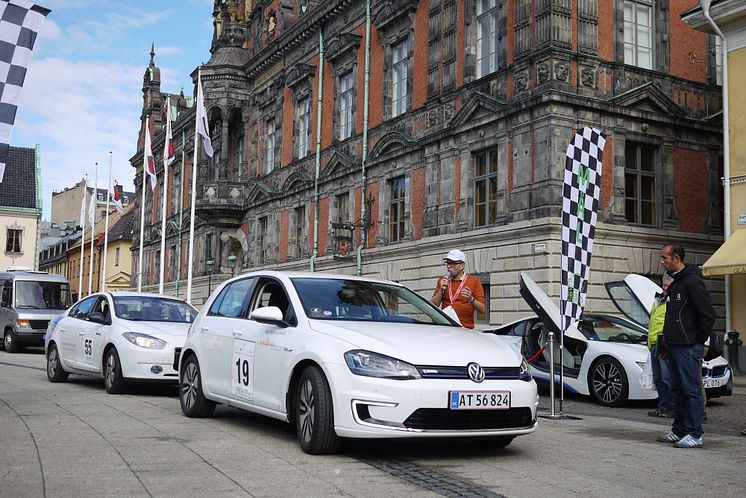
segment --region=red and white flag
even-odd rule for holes
[[[172,132],[171,115],[170,96],[167,100],[166,111],[167,119],[165,135],[165,139],[163,157],[164,167],[169,166],[175,159],[174,149],[172,141]]]
[[[198,75],[197,96],[197,100],[196,104],[197,108],[196,113],[196,130],[198,134],[202,136],[202,143],[204,151],[207,156],[212,157],[214,153],[209,132],[209,128],[202,90],[201,79],[201,75]]]
[[[144,163],[143,163],[145,172],[150,176],[152,190],[155,191],[157,183],[157,179],[150,135],[149,127],[146,120],[144,150],[143,154],[144,158]]]
[[[123,188],[121,185],[115,184],[113,191],[113,198],[114,204],[116,208],[119,213],[123,213],[124,209],[123,208]]]

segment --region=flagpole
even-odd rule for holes
[[[198,156],[199,146],[197,127],[195,125],[195,135],[193,156],[191,176],[191,193],[190,216],[189,247],[188,253],[187,276],[187,289],[186,302],[191,304],[193,270],[194,250],[194,234],[195,214],[196,192],[196,174],[197,170],[196,165]],[[198,74],[198,86],[200,83],[201,70]]]
[[[102,292],[106,292],[106,283],[105,279],[106,275],[107,253],[108,249],[108,240],[109,220],[110,200],[112,188],[112,150],[109,153],[109,173],[107,193],[106,205],[104,247],[103,251],[102,270],[100,290]]]
[[[88,210],[93,212],[91,223],[91,243],[89,259],[89,268],[88,291],[88,295],[92,294],[93,263],[94,251],[93,253],[95,230],[95,208]],[[95,178],[93,192],[91,198],[91,206],[97,206],[97,178],[98,164],[96,161],[95,166]]]
[[[170,132],[171,134],[170,123],[171,119],[170,96],[168,96],[166,104],[167,120],[166,136],[164,143],[164,173],[163,188],[161,193],[162,197],[162,209],[161,234],[159,280],[159,294],[164,294],[165,252],[166,228],[166,214],[167,204],[166,200],[168,191],[168,169],[169,163],[168,150],[170,142]]]
[[[143,254],[144,232],[145,208],[146,175],[147,159],[147,152],[143,146],[143,159],[142,182],[141,211],[140,230],[139,250],[138,261],[138,270],[137,291],[141,293],[142,285],[142,276]],[[146,117],[145,128],[145,133],[148,133],[149,123],[149,118]]]
[[[177,257],[178,261],[177,274],[175,286],[177,299],[179,296],[179,282],[181,278],[182,254],[183,208],[183,193],[184,185],[183,181],[184,177],[185,157],[185,132],[182,128],[181,168],[180,173],[181,182],[179,196],[179,212],[178,235],[178,240]]]
[[[85,237],[86,214],[85,210],[87,194],[87,173],[86,175],[83,187],[83,194],[81,210],[81,231],[80,260],[78,294],[78,300],[82,299],[83,272],[84,260]]]

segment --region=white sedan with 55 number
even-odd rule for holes
[[[203,307],[192,326],[187,341],[174,359],[179,370],[181,407],[187,417],[210,416],[218,402],[294,424],[302,450],[312,454],[335,452],[341,438],[463,437],[479,439],[497,447],[509,444],[515,436],[533,432],[537,425],[538,392],[525,360],[499,337],[461,328],[425,299],[404,286],[394,283],[341,275],[266,271],[242,275],[229,280],[216,290]]]
[[[55,323],[51,323],[46,335],[45,348],[47,359],[47,374],[50,382],[64,382],[70,373],[104,377],[106,391],[110,393],[122,393],[131,381],[176,383],[179,375],[173,368],[174,348],[183,346],[190,325],[198,312],[190,305],[180,300],[155,294],[128,292],[104,292],[90,295],[69,308]]]

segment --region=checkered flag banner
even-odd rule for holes
[[[571,323],[579,320],[584,309],[596,223],[600,199],[600,185],[602,169],[602,158],[606,135],[594,128],[586,127],[577,132],[567,149],[565,169],[562,217],[561,297],[560,302],[560,317],[563,335]]]
[[[2,180],[6,164],[8,160],[12,128],[15,119],[20,93],[24,83],[28,64],[36,39],[39,26],[50,10],[24,0],[0,0],[0,183]]]

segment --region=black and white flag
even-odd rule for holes
[[[567,149],[565,169],[562,220],[561,291],[560,307],[562,334],[566,331],[570,324],[580,319],[584,308],[590,268],[590,263],[600,198],[603,148],[605,144],[605,134],[594,128],[586,127],[577,132]]]
[[[12,129],[15,119],[20,93],[24,83],[28,64],[36,39],[40,24],[50,10],[32,3],[25,0],[0,0],[0,182],[2,182],[6,163],[8,159]]]

